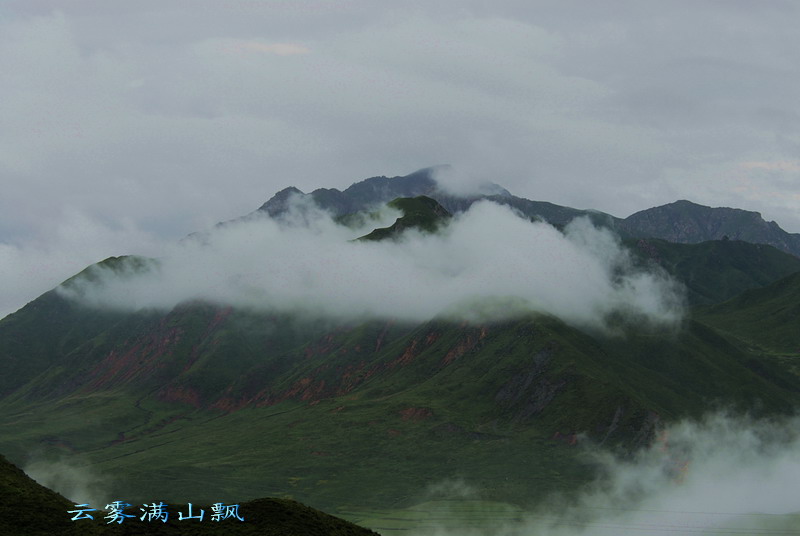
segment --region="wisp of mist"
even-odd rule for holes
[[[634,536],[738,534],[750,536],[800,534],[800,419],[755,420],[725,413],[713,413],[698,421],[685,420],[664,428],[651,445],[626,458],[621,458],[600,447],[584,445],[585,453],[597,470],[598,478],[577,496],[552,498],[535,508],[508,516],[516,519],[477,528],[462,525],[454,507],[452,516],[439,512],[441,518],[449,518],[447,522],[422,522],[420,527],[405,532],[414,536]],[[437,498],[449,498],[455,506],[459,501],[480,499],[481,492],[460,480],[437,485]]]

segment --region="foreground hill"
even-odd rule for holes
[[[142,504],[129,505],[122,513],[136,516],[124,519],[122,523],[112,522],[107,511],[102,510],[106,505],[79,506],[31,479],[23,472],[0,455],[0,534],[20,536],[50,536],[163,535],[167,536],[223,534],[233,536],[293,536],[299,534],[313,536],[369,536],[377,533],[289,500],[281,499],[260,499],[242,503],[235,512],[238,517],[213,521],[211,505],[193,504],[192,515],[196,516],[203,510],[203,520],[180,520],[178,513],[189,514],[188,505],[166,504],[162,510],[167,513],[166,522],[159,518],[142,520]],[[86,513],[93,518],[72,519],[79,510],[95,509]]]
[[[36,536],[50,536],[56,534],[67,536],[98,535],[104,534],[99,527],[91,526],[79,527],[70,521],[71,515],[66,512],[75,508],[74,504],[64,497],[30,479],[24,472],[0,455],[0,534],[5,535]]]

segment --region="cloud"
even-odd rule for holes
[[[589,534],[619,534],[619,530],[636,530],[640,535],[662,534],[666,531],[693,533],[774,529],[795,527],[796,520],[777,517],[800,512],[795,498],[800,488],[800,441],[797,418],[755,420],[751,417],[717,413],[708,415],[700,421],[682,421],[665,428],[651,446],[638,452],[632,459],[619,459],[606,452],[596,452],[591,455],[605,476],[551,523],[554,534],[573,533],[562,528],[572,521],[588,529]]]
[[[746,169],[758,169],[770,171],[777,171],[800,172],[800,163],[796,160],[780,160],[778,161],[750,161],[741,163],[740,166]]]
[[[486,195],[505,195],[509,193],[505,189],[491,181],[487,176],[481,174],[479,171],[470,169],[457,169],[449,165],[440,165],[431,168],[433,177],[436,182],[438,188],[449,194],[459,197],[466,197]]]
[[[780,1],[755,9],[743,3],[691,2],[693,17],[684,16],[690,3],[611,2],[618,7],[592,7],[580,2],[479,2],[406,3],[389,9],[377,2],[209,2],[66,3],[10,0],[0,21],[0,71],[15,73],[0,89],[0,111],[6,127],[0,134],[0,242],[28,251],[48,250],[25,240],[33,234],[55,244],[56,215],[66,204],[98,222],[128,221],[143,231],[168,240],[250,212],[285,186],[342,188],[372,175],[401,175],[430,164],[449,163],[465,172],[450,182],[451,190],[470,190],[479,178],[499,183],[517,195],[582,208],[594,208],[620,216],[678,199],[757,210],[790,231],[800,231],[793,166],[740,170],[738,162],[796,162],[800,116],[797,103],[798,34],[792,24],[798,7]],[[76,258],[92,260],[92,251],[75,251]],[[744,188],[738,172],[747,172]]]
[[[46,221],[46,229],[28,238],[21,243],[0,241],[0,278],[3,282],[0,298],[0,318],[13,312],[39,295],[50,290],[89,265],[108,257],[135,252],[154,255],[162,251],[157,239],[139,229],[130,221],[110,224],[99,221],[75,209],[64,209],[61,214],[53,215]]]
[[[587,458],[598,472],[598,478],[584,490],[569,496],[550,497],[537,507],[523,511],[510,508],[504,513],[498,504],[483,519],[472,510],[490,507],[490,503],[481,501],[480,491],[461,481],[447,481],[431,487],[439,492],[436,498],[450,501],[427,506],[437,508],[437,522],[420,517],[420,524],[437,526],[408,531],[415,536],[508,536],[526,534],[541,536],[618,536],[625,533],[646,536],[705,534],[795,534],[800,518],[797,496],[800,490],[800,423],[796,417],[760,420],[723,413],[713,413],[699,420],[685,420],[665,427],[651,445],[623,458],[593,445],[584,446]],[[475,518],[490,526],[477,529]],[[490,524],[486,520],[499,518],[509,520]],[[464,519],[464,511],[473,515]]]
[[[55,460],[40,459],[29,462],[23,469],[28,476],[40,484],[59,493],[76,504],[105,505],[110,501],[109,491],[110,481],[107,477],[102,476],[83,463],[77,458],[62,458]]]
[[[292,43],[264,43],[256,41],[236,41],[226,45],[222,48],[227,52],[236,53],[259,53],[274,54],[280,56],[286,56],[307,54],[312,51],[303,45]]]
[[[596,8],[575,2],[413,2],[387,8],[379,2],[210,2],[65,3],[8,1],[0,25],[0,71],[15,73],[1,89],[0,173],[4,188],[0,204],[0,236],[34,225],[67,203],[95,219],[127,218],[146,231],[171,239],[251,211],[284,186],[341,188],[369,176],[404,174],[428,165],[450,162],[466,175],[494,181],[520,196],[623,215],[682,198],[757,210],[798,231],[797,200],[779,194],[791,193],[792,170],[776,169],[763,186],[771,195],[755,200],[730,188],[724,177],[740,161],[790,161],[798,152],[797,33],[791,23],[798,8],[778,1],[756,10],[741,3],[691,2],[693,17],[686,18],[687,3],[611,2],[613,7]]]
[[[179,303],[196,299],[267,310],[295,311],[349,319],[376,317],[423,321],[437,316],[477,322],[496,320],[533,311],[550,313],[578,326],[604,327],[608,316],[619,313],[661,325],[676,325],[682,316],[680,287],[662,275],[635,271],[619,242],[607,231],[594,228],[586,219],[571,223],[563,234],[548,224],[530,222],[508,208],[483,201],[457,217],[438,234],[423,234],[409,229],[399,241],[370,242],[350,241],[376,227],[389,225],[398,214],[386,212],[357,230],[338,225],[325,213],[306,203],[296,204],[283,223],[266,217],[220,228],[207,235],[203,242],[185,242],[158,261],[158,268],[143,274],[123,274],[98,268],[99,284],[80,283],[61,291],[66,295],[95,305],[131,309],[154,307],[168,309]]]

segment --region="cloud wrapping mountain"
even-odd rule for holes
[[[189,240],[176,247],[145,272],[121,272],[95,266],[95,281],[77,280],[62,288],[61,293],[93,305],[134,310],[151,307],[168,309],[192,299],[264,310],[287,311],[342,318],[351,320],[374,316],[421,322],[438,316],[476,322],[497,320],[532,311],[550,313],[578,326],[604,327],[609,316],[620,312],[659,326],[678,324],[682,316],[682,288],[663,274],[633,270],[627,253],[611,233],[595,228],[586,220],[576,220],[565,228],[563,233],[548,224],[529,221],[510,209],[490,202],[477,203],[438,233],[429,235],[409,228],[397,241],[368,242],[352,240],[376,227],[388,226],[399,214],[384,208],[375,219],[356,229],[340,225],[308,201],[297,201],[282,219],[258,218],[218,228],[200,240]]]

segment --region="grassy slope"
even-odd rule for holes
[[[7,379],[6,391],[15,390],[0,402],[0,450],[22,463],[35,447],[43,457],[74,452],[85,453],[103,473],[116,476],[113,492],[131,499],[206,502],[278,495],[293,496],[320,507],[406,506],[424,500],[426,485],[459,476],[485,490],[487,499],[525,503],[553,490],[573,488],[590,477],[573,444],[585,432],[593,441],[632,448],[648,439],[658,421],[699,414],[721,402],[766,412],[784,411],[798,402],[798,380],[784,373],[785,362],[765,358],[766,349],[788,351],[799,301],[792,278],[785,286],[754,291],[733,302],[702,312],[701,321],[727,331],[726,336],[693,320],[680,335],[630,332],[626,338],[590,336],[543,315],[505,324],[474,327],[437,322],[416,326],[373,321],[355,326],[310,325],[268,315],[188,303],[166,314],[152,312],[124,317],[73,307],[51,292],[0,323],[0,357],[23,372]],[[768,250],[762,256],[767,267],[747,259],[747,247],[736,242],[684,247],[655,244],[664,262],[679,273],[696,274],[697,294],[716,295],[791,268]],[[719,287],[712,274],[722,266],[748,277],[727,276]],[[758,352],[734,339],[746,333]]]
[[[232,412],[173,405],[123,389],[101,393],[85,393],[36,407],[17,402],[2,404],[3,448],[15,459],[23,459],[29,445],[40,445],[44,456],[73,451],[87,454],[102,473],[118,476],[113,488],[117,494],[143,501],[157,497],[176,502],[208,502],[274,495],[290,496],[319,507],[410,505],[421,500],[426,487],[440,480],[460,477],[484,490],[486,500],[530,502],[553,490],[573,488],[588,477],[573,445],[578,433],[587,433],[597,442],[632,445],[646,441],[658,420],[700,414],[718,401],[734,399],[742,408],[760,407],[763,412],[780,411],[797,400],[798,381],[779,386],[753,372],[749,356],[700,324],[691,324],[681,337],[631,334],[627,339],[591,337],[546,316],[505,325],[472,327],[433,323],[411,329],[396,327],[397,333],[361,372],[367,378],[352,389],[337,394],[336,378],[344,378],[344,363],[367,358],[353,353],[357,346],[374,348],[380,328],[343,330],[326,340],[330,351],[293,360],[306,360],[283,375],[285,385],[298,385],[295,376],[309,377],[311,386],[327,380],[333,390],[303,401],[303,396]],[[323,362],[328,366],[314,374],[309,371]]]
[[[677,244],[658,239],[638,239],[626,241],[626,245],[640,258],[657,264],[686,285],[690,303],[706,305],[727,300],[747,290],[768,285],[784,277],[800,271],[800,258],[781,251],[769,245],[755,244],[733,240],[710,241],[697,244]]]
[[[697,314],[703,321],[732,336],[742,340],[748,345],[763,353],[783,355],[796,358],[800,356],[800,272],[782,279],[762,289],[749,290],[726,302],[700,309]]]

